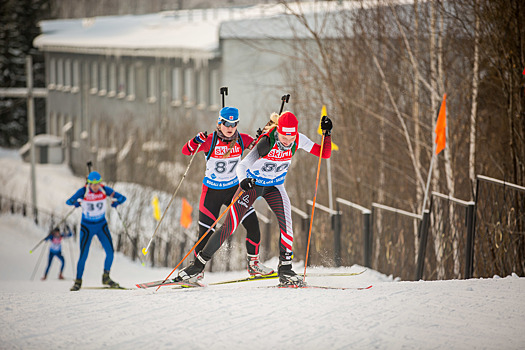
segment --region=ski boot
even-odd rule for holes
[[[78,291],[81,287],[82,283],[82,279],[75,279],[74,285],[71,287],[70,291]]]
[[[248,273],[252,276],[265,276],[273,274],[275,271],[269,267],[266,266],[261,263],[259,259],[259,255],[253,255],[247,254],[247,263],[248,261],[247,267]]]
[[[188,282],[196,284],[200,284],[200,282],[204,277],[204,272],[200,272],[199,274],[195,276],[188,279]]]
[[[191,264],[185,268],[179,271],[178,276],[173,279],[174,282],[188,281],[192,278],[196,278],[200,274],[201,274],[204,269],[207,262],[199,253]]]
[[[279,286],[284,287],[305,287],[306,283],[304,282],[302,277],[296,274],[292,269],[292,261],[280,261],[278,268],[279,282],[280,282]]]
[[[105,285],[109,286],[111,288],[118,288],[120,287],[119,284],[112,280],[109,276],[109,271],[104,271],[102,278],[102,284]]]

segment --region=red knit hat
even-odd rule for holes
[[[279,117],[278,122],[278,133],[288,136],[294,136],[298,134],[298,121],[296,117],[293,113],[289,112],[285,112]]]

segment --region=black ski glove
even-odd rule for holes
[[[331,119],[326,116],[323,116],[321,120],[321,129],[323,130],[323,134],[326,136],[330,135],[331,133],[332,127],[333,127]]]
[[[240,183],[240,187],[245,191],[247,191],[254,188],[255,184],[255,179],[253,178],[244,178]]]
[[[205,132],[200,132],[195,136],[194,140],[197,144],[201,144],[205,142],[207,138],[207,131],[203,131]]]

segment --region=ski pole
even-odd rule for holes
[[[225,95],[228,95],[228,87],[221,87],[220,89],[220,93],[222,96],[222,108],[226,107],[225,106]]]
[[[186,254],[182,259],[177,265],[164,280],[163,283],[170,277],[173,273],[182,263],[190,254],[197,246],[209,233],[211,231],[224,215],[224,214],[228,212],[232,206],[240,197],[244,192],[242,189],[239,193],[232,201],[228,206],[219,216],[216,220],[210,227],[194,245]],[[155,290],[157,291],[161,286],[160,286]]]
[[[120,220],[121,220],[122,224],[123,224],[124,230],[126,234],[130,240],[133,245],[134,243],[134,241],[130,235],[128,231],[127,226],[121,215],[120,211],[116,208],[114,209],[116,210]],[[145,266],[144,260],[143,262],[142,259],[139,254],[138,257],[143,267],[144,266]]]
[[[279,113],[280,116],[282,112],[284,107],[285,102],[287,103],[289,102],[290,94],[286,94],[281,97],[281,101],[282,101]]]
[[[177,193],[190,167],[195,156],[198,152],[201,145],[200,143],[195,152],[190,159],[190,161],[186,170],[170,200],[159,221],[154,232],[149,241],[146,247],[142,249],[143,256],[144,255],[146,255],[153,238],[157,232],[160,225],[166,213]]]
[[[41,253],[38,259],[34,269],[31,276],[30,280],[33,281],[34,279],[35,274],[39,266],[43,255],[45,251],[45,249],[42,249]]]
[[[71,215],[76,207],[73,207],[60,222],[56,225],[54,225],[54,227],[58,227],[63,223],[65,222],[67,218]],[[40,241],[30,250],[30,254],[32,254],[32,253],[40,244],[44,242],[47,237],[49,237],[49,233],[47,236]]]
[[[66,215],[58,224],[54,225],[56,227],[60,227],[60,224],[61,226],[74,211],[76,208],[77,207],[73,207]]]
[[[73,243],[69,241],[68,242],[69,250],[70,254],[72,270],[72,274],[73,276],[77,275],[75,273],[74,263],[75,259],[74,258],[73,247]],[[72,235],[71,237],[73,237]]]
[[[40,244],[41,244],[45,241],[48,236],[49,238],[49,233],[47,236],[42,239],[31,249],[29,253],[32,254],[32,252],[40,246]]]
[[[248,145],[247,149],[251,150],[255,145],[258,141],[263,131],[263,129],[259,128],[256,133],[256,135],[253,141]],[[286,94],[281,97],[281,101],[282,101],[279,114],[279,116],[282,112],[283,111],[285,102],[288,103],[290,98],[290,94]]]
[[[305,258],[305,264],[304,271],[303,282],[305,282],[306,276],[306,271],[308,259],[311,234],[313,222],[316,199],[318,187],[318,183],[320,171],[321,162],[325,136],[323,132],[322,138],[319,158],[317,172],[315,190],[313,199],[312,210],[309,229],[308,239],[307,246],[307,250]]]

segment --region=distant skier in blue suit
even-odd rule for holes
[[[56,256],[61,262],[61,266],[59,275],[58,279],[64,279],[63,272],[65,264],[65,260],[63,256],[61,250],[61,246],[62,248],[61,242],[63,238],[71,237],[73,234],[70,228],[67,226],[67,233],[61,233],[58,227],[53,229],[50,233],[45,239],[45,241],[50,241],[51,243],[49,249],[48,265],[47,265],[44,276],[40,280],[46,280],[50,268],[52,263],[53,258]]]
[[[126,200],[126,197],[107,186],[101,184],[102,178],[98,172],[94,171],[88,175],[86,186],[81,188],[70,198],[65,203],[77,207],[82,207],[82,214],[80,236],[80,253],[77,265],[77,273],[75,282],[70,291],[78,291],[82,284],[82,278],[87,257],[89,252],[89,248],[93,237],[97,236],[105,251],[106,255],[102,280],[103,284],[116,289],[120,286],[110,278],[109,274],[113,260],[114,254],[114,250],[112,241],[105,215],[106,209],[107,198],[112,200],[111,206],[115,208]]]

